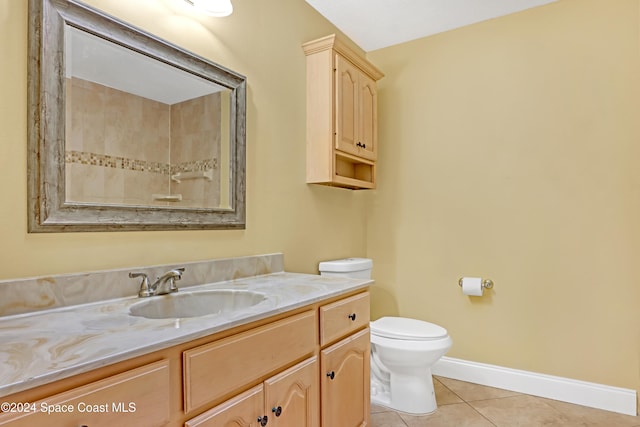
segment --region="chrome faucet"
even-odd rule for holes
[[[154,283],[150,285],[148,277],[145,273],[137,273],[129,272],[129,278],[143,277],[138,294],[139,297],[145,297],[168,294],[179,291],[175,282],[175,281],[180,280],[185,269],[184,266],[180,268],[176,268],[169,271],[156,279]]]

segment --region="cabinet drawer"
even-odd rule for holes
[[[370,318],[370,295],[368,291],[354,296],[320,307],[320,336],[321,346],[324,346],[336,340],[368,325]]]
[[[68,427],[75,427],[83,425],[94,427],[132,426],[137,425],[153,427],[166,425],[169,421],[170,394],[169,361],[163,360],[104,379],[33,403],[34,412],[24,413],[0,413],[0,426],[21,427],[45,426]],[[45,411],[53,411],[49,414]]]
[[[184,376],[185,412],[188,413],[201,406],[230,394],[235,390],[262,379],[276,370],[313,352],[317,342],[317,331],[316,315],[312,310],[264,326],[183,352]]]

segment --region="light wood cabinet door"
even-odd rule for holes
[[[194,418],[185,423],[185,427],[257,427],[262,425],[260,421],[264,415],[263,385],[261,384],[229,400]]]
[[[358,93],[358,139],[360,143],[358,154],[361,157],[371,160],[376,160],[377,156],[377,89],[376,82],[365,74],[361,73],[359,76]]]
[[[353,65],[339,55],[336,55],[336,113],[335,117],[336,119],[336,149],[352,154],[357,155],[359,150],[358,146],[359,142],[358,137],[359,128],[358,123],[359,112],[358,97],[359,87],[358,89],[360,71]]]
[[[348,61],[336,54],[336,149],[365,159],[376,160],[377,154],[377,88],[375,80],[369,77]]]
[[[321,413],[322,427],[365,427],[370,425],[370,344],[369,327],[321,351]]]
[[[268,426],[277,427],[319,427],[319,368],[318,357],[315,356],[300,363],[276,376],[265,381],[265,412],[269,417]]]
[[[73,427],[83,426],[98,427],[127,426],[143,426],[156,427],[168,425],[170,417],[170,392],[169,361],[162,360],[58,394],[32,404],[30,412],[14,413],[0,413],[0,425],[8,427],[29,427],[40,426]]]
[[[318,358],[315,356],[290,368],[243,393],[186,422],[184,427],[250,427],[266,425],[273,427],[319,427],[319,419]]]

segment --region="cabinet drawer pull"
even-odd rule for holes
[[[351,313],[353,314],[349,314],[348,317],[350,319],[353,321],[357,320],[356,319],[356,313]]]
[[[265,414],[264,416],[258,417],[257,421],[259,422],[260,426],[266,426],[268,422],[268,418]]]
[[[281,415],[282,411],[282,407],[280,406],[276,407],[273,407],[272,410],[273,414],[274,413],[276,417],[279,417]]]
[[[331,372],[327,372],[326,376],[329,377],[332,381],[335,377],[335,372],[333,371],[329,371]]]

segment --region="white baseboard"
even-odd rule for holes
[[[433,375],[514,391],[522,393],[586,406],[635,416],[637,415],[637,399],[635,390],[621,388],[582,381],[480,363],[447,357],[443,357],[432,368]]]

